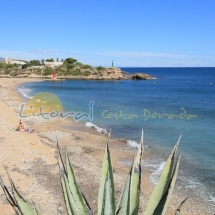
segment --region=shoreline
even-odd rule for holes
[[[41,81],[37,79],[16,79],[16,83],[10,79],[0,79],[1,90],[0,108],[4,110],[2,126],[2,135],[5,139],[0,143],[1,150],[0,163],[7,166],[15,183],[20,191],[28,201],[32,200],[39,206],[44,214],[66,214],[62,194],[56,156],[56,140],[54,130],[57,130],[61,147],[67,146],[71,161],[73,165],[77,180],[92,207],[93,211],[96,211],[97,195],[99,186],[100,172],[106,142],[106,138],[102,135],[95,133],[91,134],[89,129],[85,131],[74,131],[75,122],[59,119],[55,119],[48,121],[34,119],[24,120],[24,123],[34,129],[36,133],[32,134],[15,132],[10,129],[17,125],[19,120],[16,107],[23,99],[21,95],[13,89],[17,85],[28,82]],[[130,167],[131,166],[119,164],[120,161],[131,161],[136,149],[129,149],[124,142],[115,139],[111,139],[110,144],[110,150],[113,163],[117,200],[122,190]],[[151,171],[144,166],[142,176],[140,207],[139,214],[143,214],[143,212],[153,189],[154,185],[150,183],[150,179]],[[182,214],[211,214],[211,212],[207,212],[208,206],[200,203],[196,204],[197,201],[189,200],[182,208]],[[167,214],[173,214],[180,203],[184,198],[175,190]],[[5,171],[1,164],[0,169],[0,174],[7,183]],[[1,190],[0,206],[4,203],[4,207],[8,207]],[[143,161],[149,156],[150,152],[144,152]],[[73,126],[73,130],[64,128],[69,124]],[[54,188],[46,180],[53,181]],[[17,145],[17,140],[23,144]],[[46,201],[51,204],[47,207]],[[47,170],[45,171],[40,167],[42,166]],[[58,211],[57,206],[63,210]],[[42,197],[40,198],[40,192],[42,192]],[[57,193],[60,197],[56,198]],[[43,181],[44,177],[48,179]]]

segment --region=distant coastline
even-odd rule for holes
[[[141,80],[154,79],[156,78],[148,74],[137,73],[131,74],[124,72],[119,68],[115,68],[113,62],[111,67],[105,68],[101,66],[96,67],[78,62],[75,58],[68,58],[64,60],[59,61],[58,58],[55,62],[52,58],[50,59],[42,60],[41,62],[38,60],[33,60],[29,61],[18,60],[6,57],[4,62],[0,62],[0,78],[35,78],[51,80],[55,80],[55,81],[67,79],[101,80],[127,80],[131,79],[136,80]]]

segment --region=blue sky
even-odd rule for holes
[[[0,14],[1,25],[0,48],[0,57],[10,57],[29,60],[34,59],[38,59],[55,58],[64,59],[68,57],[73,57],[84,63],[94,65],[110,66],[113,59],[116,66],[170,67],[193,66],[215,66],[215,0],[161,0],[136,0],[132,1],[114,0],[94,0],[90,1],[56,0],[49,1],[35,0],[22,0],[18,1],[10,0],[0,2],[1,11]]]

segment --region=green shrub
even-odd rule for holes
[[[5,67],[5,63],[1,62],[0,63],[0,69],[6,68]]]
[[[77,67],[82,68],[83,64],[79,62],[77,62],[73,64],[75,65],[73,66]]]
[[[26,69],[28,67],[33,66],[29,63],[24,64],[22,65],[22,69]]]
[[[85,71],[81,74],[84,76],[89,76],[91,74],[87,71]]]
[[[5,72],[6,75],[9,75],[12,70],[10,69],[6,69]]]
[[[70,75],[75,76],[82,75],[82,71],[81,73],[80,69],[76,69],[72,70],[68,70],[66,73],[66,75]]]
[[[85,64],[86,65],[82,65],[82,69],[88,69],[92,68],[92,66]]]
[[[105,69],[104,67],[100,66],[95,68],[99,71]]]
[[[52,69],[49,67],[45,67],[44,72],[43,70],[43,75],[46,76],[53,74],[52,73]]]
[[[67,64],[66,67],[69,71],[70,70],[74,68],[76,66],[72,64]]]
[[[73,64],[78,61],[77,60],[77,59],[72,58],[70,57],[71,58],[67,58],[64,60],[64,64]]]

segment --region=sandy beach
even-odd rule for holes
[[[27,118],[23,120],[24,124],[28,127],[35,130],[35,133],[31,133],[14,131],[18,127],[20,106],[24,99],[19,93],[14,90],[14,86],[27,82],[41,81],[37,79],[5,79],[3,77],[0,81],[0,107],[1,113],[0,127],[1,131],[0,142],[0,174],[8,186],[9,182],[3,165],[7,168],[18,189],[28,202],[33,202],[40,207],[43,215],[55,215],[59,214],[66,215],[65,206],[59,176],[59,170],[57,160],[55,129],[58,134],[61,150],[64,153],[66,146],[76,175],[77,180],[93,211],[97,214],[97,198],[98,194],[101,168],[104,151],[107,140],[105,136],[92,128],[87,128],[69,120],[59,118],[48,120],[44,120],[40,118]],[[110,139],[110,148],[114,171],[114,176],[117,201],[124,185],[130,166],[126,165],[122,165],[123,161],[131,161],[135,152],[135,148],[129,148],[124,142],[114,139]],[[197,197],[191,195],[189,199],[184,205],[181,214],[188,215],[207,215],[212,214],[212,208],[208,205],[199,201]],[[154,186],[149,179],[151,173],[149,169],[143,168],[142,176],[139,214],[143,214]],[[186,196],[178,192],[176,183],[176,188],[169,206],[168,215],[174,214],[177,207]],[[11,215],[14,211],[8,203],[2,190],[0,188],[0,215]],[[143,155],[143,159],[149,157],[150,153],[145,150]],[[69,127],[74,129],[67,129]]]

